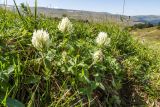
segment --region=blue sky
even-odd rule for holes
[[[122,14],[123,10],[123,0],[38,0],[38,4],[39,6],[57,8],[69,9],[82,10],[94,11],[103,12],[109,12],[115,14]],[[160,0],[126,0],[125,11],[124,15],[160,15]],[[16,1],[18,4],[26,1],[32,6],[34,6],[34,0],[16,0]],[[8,0],[8,4],[13,4],[13,0]],[[0,0],[0,3],[3,3],[4,0]]]

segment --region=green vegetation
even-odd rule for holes
[[[155,25],[148,22],[144,23],[139,23],[132,26],[126,27],[126,29],[131,30],[143,29],[148,28],[157,27],[155,28],[160,29],[160,21],[157,25],[156,23]]]
[[[160,86],[159,73],[160,64],[159,57],[157,53],[138,42],[133,39],[128,31],[122,30],[115,24],[107,23],[102,24],[88,23],[84,23],[76,21],[71,21],[73,25],[73,32],[62,32],[58,29],[58,25],[61,19],[56,19],[56,20],[37,15],[37,10],[35,9],[34,15],[30,12],[28,7],[22,6],[23,11],[16,14],[6,10],[0,9],[0,83],[0,101],[1,106],[21,107],[24,105],[28,107],[69,107],[75,106],[79,107],[83,106],[94,107],[120,107],[142,106],[157,105],[160,98],[160,94],[159,90]],[[34,47],[31,42],[34,30],[44,29],[49,33],[50,39],[50,46],[43,50],[39,50]],[[107,46],[98,46],[95,41],[96,38],[100,32],[106,32],[111,40],[110,44]],[[103,60],[94,62],[93,55],[96,50],[101,50],[103,54]]]
[[[136,24],[130,27],[129,28],[133,30],[138,29],[149,28],[155,26],[153,24],[149,23],[138,23],[140,24]]]

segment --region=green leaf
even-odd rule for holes
[[[85,83],[89,83],[90,85],[91,82],[87,76],[86,77],[84,69],[80,70],[83,72],[79,73],[79,80]]]
[[[9,67],[8,66],[7,73],[7,74],[11,74],[14,70],[14,66],[13,65]]]
[[[0,71],[0,80],[1,86],[3,86],[2,83],[7,83],[8,81],[9,76],[14,70],[14,66],[11,66],[6,69],[8,70],[4,70]]]
[[[25,105],[19,101],[15,99],[10,98],[8,97],[6,101],[6,103],[7,107],[25,107]],[[4,95],[0,95],[0,102],[2,102],[4,98]]]
[[[94,81],[92,81],[91,84],[91,88],[92,90],[96,89],[99,85],[100,84]]]
[[[84,79],[88,82],[86,83],[91,83],[91,82],[84,74]]]
[[[6,81],[0,81],[0,91],[5,92],[6,92],[6,91],[10,86],[10,84]]]
[[[35,75],[27,77],[24,81],[25,84],[34,84],[38,83],[41,79],[41,77],[37,75]]]
[[[24,104],[19,101],[15,99],[9,98],[7,98],[7,106],[10,107],[25,107]]]
[[[101,83],[99,83],[99,87],[103,90],[105,90],[105,88],[103,84]]]
[[[10,66],[5,70],[0,71],[0,76],[3,74],[7,76],[9,76],[9,74],[11,74],[14,70],[14,66],[12,66],[14,65]]]
[[[87,87],[83,88],[81,88],[79,89],[80,93],[90,96],[92,92],[91,88]]]

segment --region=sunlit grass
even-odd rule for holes
[[[83,23],[79,21],[71,21],[74,29],[72,32],[63,30],[65,31],[63,32],[57,28],[61,20],[61,19],[46,18],[38,15],[36,7],[34,14],[25,12],[25,8],[22,12],[17,10],[19,13],[14,13],[0,9],[0,83],[0,101],[2,106],[11,105],[33,107],[31,106],[40,107],[48,107],[89,106],[96,106],[94,107],[103,106],[134,106],[137,102],[141,105],[149,105],[158,100],[160,95],[159,90],[159,66],[160,68],[159,56],[155,51],[140,43],[133,39],[128,31],[122,30],[117,25],[109,23],[98,24],[96,23]],[[43,29],[49,34],[50,42],[50,46],[45,49],[38,49],[32,42],[33,31]],[[106,32],[108,36],[103,36],[111,39],[107,46],[102,45],[102,46],[97,45],[96,40],[99,32]],[[102,51],[99,53],[94,60],[94,54],[98,50]],[[142,98],[135,102],[138,97]],[[37,6],[37,2],[35,2],[35,7]]]

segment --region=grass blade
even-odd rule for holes
[[[13,0],[14,4],[16,7],[16,9],[21,19],[23,20],[23,18],[18,8],[18,6],[15,0]]]
[[[34,11],[35,15],[35,29],[37,29],[37,0],[35,0],[35,11],[34,9],[35,13]]]

